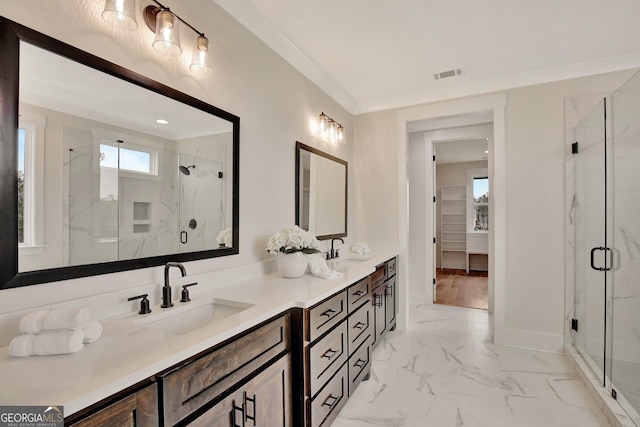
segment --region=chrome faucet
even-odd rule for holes
[[[341,238],[333,238],[331,241],[331,247],[329,259],[339,258],[339,254],[338,249],[334,249],[334,241],[338,240],[342,242],[342,244],[344,244],[344,240]]]
[[[172,267],[176,267],[180,269],[182,277],[186,277],[186,270],[184,266],[180,263],[174,262],[169,262],[165,265],[164,274],[164,285],[162,289],[162,301],[161,308],[168,308],[173,306],[172,299],[172,294],[170,285],[169,280],[169,269]]]

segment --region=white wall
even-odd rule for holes
[[[553,351],[562,351],[563,339],[564,265],[564,162],[566,149],[564,142],[564,98],[582,94],[613,90],[622,84],[634,72],[630,70],[515,89],[506,92],[506,176],[504,182],[506,194],[506,252],[504,302],[504,344],[535,348]],[[365,194],[356,207],[360,226],[358,237],[366,235],[366,224],[375,224],[377,233],[390,239],[399,239],[399,209],[397,196],[399,168],[398,153],[405,153],[398,139],[398,115],[403,109],[360,115],[355,118],[355,163],[358,167],[356,186]],[[448,102],[429,104],[434,111],[442,106],[443,116]],[[456,100],[461,105],[474,103],[476,97]],[[380,200],[384,200],[387,206],[379,209]]]
[[[240,117],[240,253],[234,256],[191,262],[186,265],[189,274],[254,263],[270,258],[265,249],[268,236],[276,230],[294,224],[295,141],[301,141],[352,163],[353,131],[352,116],[214,3],[210,0],[168,1],[162,2],[209,37],[214,71],[209,79],[201,80],[188,71],[189,54],[174,59],[162,57],[151,48],[152,34],[146,27],[142,18],[138,15],[138,29],[134,32],[113,30],[99,18],[104,1],[32,0],[0,0],[0,8],[3,16],[94,54],[228,111]],[[39,305],[71,297],[75,298],[141,284],[161,281],[162,273],[161,267],[0,291],[0,313],[18,310],[22,307]],[[344,125],[347,144],[334,147],[323,142],[315,136],[310,123],[322,110]],[[181,36],[185,50],[193,35],[183,28]],[[349,225],[354,224],[353,206],[350,206]],[[150,1],[137,1],[139,10]],[[353,196],[353,183],[349,188],[349,195]],[[354,183],[351,167],[349,182]]]

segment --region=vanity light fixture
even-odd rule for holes
[[[319,115],[318,122],[318,128],[322,137],[330,142],[334,143],[338,142],[341,143],[345,143],[344,136],[344,127],[339,123],[333,119],[323,112]]]
[[[178,56],[182,54],[182,48],[180,42],[180,32],[179,23],[181,22],[197,34],[193,51],[193,55],[189,69],[193,72],[199,74],[210,69],[208,50],[209,42],[205,35],[158,1],[152,0],[154,4],[145,7],[142,12],[147,27],[156,34],[152,46],[157,52],[169,56]],[[105,5],[102,15],[103,20],[114,26],[123,28],[133,31],[138,27],[135,18],[135,0],[105,0]]]

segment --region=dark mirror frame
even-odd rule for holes
[[[344,160],[312,147],[298,141],[296,142],[295,157],[295,224],[300,225],[300,215],[301,209],[300,193],[301,151],[303,150],[312,153],[343,165],[345,166],[345,201],[344,224],[344,231],[345,232],[325,235],[317,235],[316,237],[320,240],[326,240],[336,238],[346,237],[348,228],[347,226],[348,210],[348,162]]]
[[[239,254],[239,142],[240,118],[216,107],[160,83],[0,16],[0,101],[0,261],[0,289],[10,288],[144,268],[162,265],[170,261],[182,262]],[[232,247],[120,261],[48,269],[18,273],[18,239],[17,200],[18,194],[17,161],[20,41],[25,42],[170,98],[228,121],[233,124],[232,199]]]

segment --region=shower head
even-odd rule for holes
[[[179,166],[179,171],[185,175],[190,175],[191,171],[188,169],[193,168],[195,169],[195,165],[188,166],[186,167],[182,165]]]

